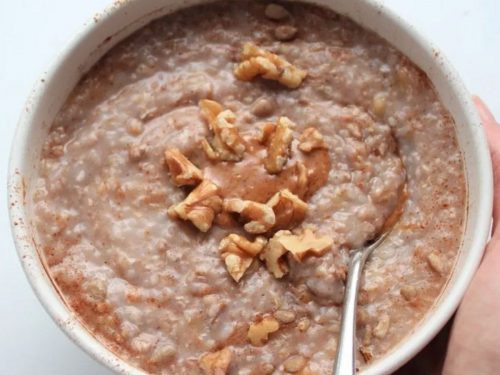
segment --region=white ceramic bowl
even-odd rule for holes
[[[96,359],[116,372],[127,374],[144,374],[141,370],[131,367],[98,342],[78,321],[64,303],[50,279],[32,239],[30,208],[26,201],[42,145],[52,121],[69,93],[83,74],[108,50],[119,41],[153,19],[181,8],[208,1],[200,0],[130,0],[117,2],[85,26],[54,62],[52,66],[37,83],[20,118],[11,153],[8,188],[11,223],[17,249],[26,273],[36,294],[48,312],[69,337]],[[434,84],[441,100],[454,117],[459,141],[465,159],[468,190],[468,202],[466,230],[454,271],[437,303],[410,335],[388,354],[363,371],[364,375],[385,374],[393,371],[405,363],[430,341],[448,320],[457,307],[481,259],[489,233],[492,207],[492,169],[487,145],[480,121],[468,93],[457,74],[434,46],[420,37],[412,27],[381,5],[371,0],[318,0],[314,2],[346,15],[365,27],[374,31],[395,46],[426,72]]]

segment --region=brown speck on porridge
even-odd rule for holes
[[[330,374],[335,353],[349,253],[377,234],[398,203],[405,183],[407,198],[404,214],[384,245],[375,251],[367,265],[359,299],[357,367],[362,368],[382,357],[410,333],[436,301],[453,268],[462,235],[466,200],[464,167],[452,120],[425,74],[384,40],[334,12],[301,3],[224,2],[183,10],[154,21],[113,48],[79,82],[54,120],[41,154],[37,179],[30,198],[34,213],[36,239],[55,285],[86,327],[109,348],[130,363],[153,374]]]

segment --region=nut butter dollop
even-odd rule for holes
[[[264,203],[281,190],[287,189],[304,200],[308,199],[327,182],[330,166],[330,157],[327,149],[317,149],[309,153],[301,152],[298,148],[298,141],[294,139],[291,145],[291,155],[286,165],[279,174],[269,174],[263,164],[263,160],[266,156],[266,147],[255,140],[247,140],[247,151],[243,160],[235,163],[212,163],[204,169],[204,176],[219,186],[219,195],[224,198],[230,198],[237,197],[241,199]],[[307,176],[306,186],[304,186],[304,176]]]

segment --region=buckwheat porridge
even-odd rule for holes
[[[187,9],[154,21],[111,50],[79,83],[54,121],[44,147],[31,200],[34,208],[37,242],[52,277],[64,300],[98,339],[130,363],[154,374],[330,374],[336,347],[349,252],[375,237],[398,204],[406,199],[403,215],[385,244],[373,254],[367,265],[358,308],[358,368],[363,368],[396,346],[429,311],[451,273],[462,235],[466,199],[464,168],[451,116],[442,105],[426,75],[382,39],[331,11],[299,3],[279,5],[256,2],[222,2]]]

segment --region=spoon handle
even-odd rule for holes
[[[341,323],[341,327],[333,375],[352,375],[356,374],[355,365],[356,354],[355,356],[356,347],[355,343],[356,337],[355,331],[356,325],[356,312],[358,293],[362,272],[367,256],[367,252],[362,250],[357,250],[351,257],[345,290]]]

